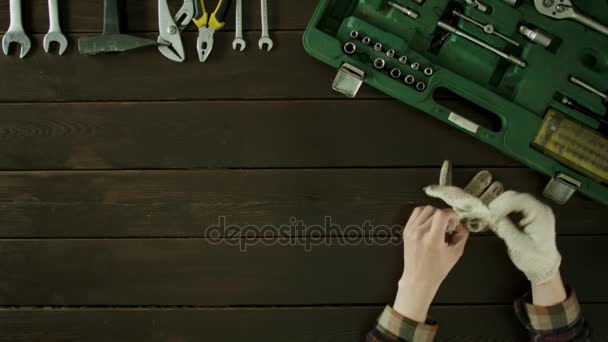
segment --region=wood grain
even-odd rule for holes
[[[438,168],[418,168],[414,169],[344,169],[188,171],[42,172],[0,172],[0,237],[10,238],[93,237],[205,237],[205,227],[217,224],[221,216],[226,218],[226,225],[236,224],[242,226],[289,225],[292,219],[302,220],[307,225],[322,225],[323,234],[340,236],[349,224],[363,226],[366,221],[375,226],[387,225],[402,226],[414,207],[431,203],[442,206],[440,202],[431,202],[421,188],[437,181]],[[555,206],[558,234],[607,234],[606,225],[601,214],[604,209],[601,205],[577,195],[567,206]],[[545,178],[527,169],[510,168],[491,170],[506,186],[520,191],[538,193],[545,183]],[[463,184],[476,173],[478,169],[455,169],[454,181]],[[365,234],[374,234],[373,230],[365,228]],[[269,235],[277,237],[272,230],[267,230]]]
[[[62,30],[67,33],[86,32],[101,32],[103,24],[103,0],[63,0],[59,1]],[[269,25],[272,30],[304,30],[318,2],[317,0],[282,0],[269,2]],[[124,1],[124,10],[122,11],[124,32],[158,32],[158,25],[157,0],[146,0],[132,1]],[[48,9],[46,0],[32,0],[23,2],[23,18],[27,33],[46,33],[48,29]],[[244,1],[243,6],[243,24],[245,30],[260,30],[261,26],[259,1]],[[5,30],[9,24],[9,8],[8,1],[0,3],[0,29]],[[230,31],[234,29],[234,6],[231,6],[226,18],[227,24],[223,30]],[[171,11],[174,15],[182,4],[182,0],[168,0]],[[192,22],[188,28],[189,31],[196,31],[195,26]],[[215,2],[209,2],[208,9],[215,6]]]
[[[0,240],[0,269],[4,271],[0,283],[0,305],[7,306],[91,306],[193,305],[208,306],[374,304],[389,303],[393,298],[396,284],[402,272],[402,246],[385,239],[336,238],[328,239],[313,237],[292,239],[143,239],[90,239]],[[464,256],[447,278],[436,297],[436,304],[507,304],[527,290],[530,284],[511,264],[502,241],[492,236],[471,238]],[[582,302],[608,303],[605,273],[607,236],[591,237],[559,237],[558,243],[564,256],[562,268],[566,281],[577,290],[577,295]]]
[[[0,169],[24,169],[33,170],[56,169],[137,169],[248,168],[437,166],[448,156],[456,166],[516,166],[520,165],[487,145],[411,107],[395,101],[370,100],[366,101],[243,101],[95,103],[0,104]]]
[[[358,307],[341,307],[232,308],[124,308],[90,309],[76,308],[46,309],[26,308],[0,309],[0,329],[5,333],[0,336],[0,341],[39,341],[43,340],[71,342],[90,341],[145,341],[156,342],[175,341],[186,342],[207,339],[223,341],[251,340],[284,341],[359,341],[372,327],[377,316],[382,310],[382,306]],[[436,341],[468,341],[491,342],[522,341],[526,339],[525,329],[517,320],[510,305],[495,305],[491,306],[432,306],[431,315],[439,321],[440,327]],[[584,304],[582,308],[586,317],[594,326],[593,341],[608,341],[605,312],[607,304]],[[492,324],[479,324],[480,320]]]

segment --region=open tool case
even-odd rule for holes
[[[413,106],[475,137],[534,169],[551,177],[544,194],[559,203],[565,203],[575,191],[579,191],[600,202],[608,205],[608,119],[605,95],[608,88],[608,36],[573,20],[560,20],[541,14],[532,0],[321,0],[304,35],[304,46],[308,53],[338,70],[333,88],[353,98],[363,82],[397,99]],[[439,99],[447,92],[478,108],[495,120],[476,119],[444,106]],[[578,0],[573,5],[581,12],[594,17],[599,22],[608,23],[608,0]],[[568,4],[568,0],[542,0],[547,5]],[[478,43],[487,44],[505,56],[501,56]],[[595,93],[584,86],[594,87]]]

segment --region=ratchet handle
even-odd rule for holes
[[[590,17],[576,13],[573,19],[584,25],[593,29],[607,36],[608,36],[608,27],[604,25],[598,21]]]
[[[199,28],[207,26],[209,17],[208,13],[207,13],[205,4],[204,0],[194,0],[195,10],[193,21],[196,25]]]
[[[230,5],[230,0],[219,0],[217,7],[211,15],[209,21],[209,27],[213,28],[216,32],[226,25],[225,19],[228,9]]]

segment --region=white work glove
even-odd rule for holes
[[[507,191],[490,203],[489,208],[493,221],[490,227],[506,243],[509,255],[515,266],[523,272],[533,285],[540,285],[552,279],[558,271],[561,263],[561,256],[556,247],[555,218],[551,208],[542,203],[531,195],[512,191]],[[514,224],[508,216],[513,213],[523,213],[523,218],[519,223],[520,228]]]
[[[442,166],[439,179],[439,184],[425,187],[424,190],[428,196],[440,199],[453,208],[458,215],[460,222],[470,231],[476,233],[486,231],[492,221],[488,205],[492,201],[503,192],[504,186],[499,182],[492,182],[492,174],[486,170],[479,172],[467,185],[464,189],[452,185],[451,164],[447,159]]]

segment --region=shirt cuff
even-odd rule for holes
[[[530,296],[528,293],[522,298],[515,302],[515,308],[517,315],[528,328],[537,332],[545,332],[554,331],[566,328],[571,327],[577,323],[581,317],[581,311],[579,302],[574,291],[570,289],[568,298],[564,302],[551,306],[546,307],[534,305],[530,303]]]
[[[404,316],[393,310],[390,306],[386,306],[383,312],[377,320],[377,330],[386,335],[393,337],[393,338],[410,342],[431,342],[434,340],[438,327],[438,325],[433,320],[429,319],[424,323],[417,322]]]

